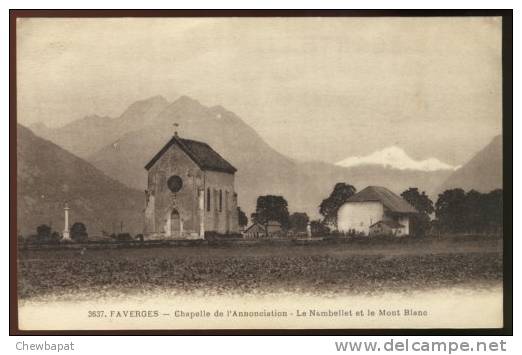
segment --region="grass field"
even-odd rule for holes
[[[502,242],[498,239],[467,238],[467,240],[441,239],[418,242],[384,243],[322,243],[310,245],[271,245],[259,244],[247,246],[229,245],[224,246],[210,245],[145,248],[39,250],[20,250],[19,255],[19,296],[22,300],[53,299],[80,299],[94,295],[116,297],[132,294],[174,294],[195,292],[199,294],[217,295],[224,294],[260,294],[280,292],[321,295],[352,294],[378,294],[390,291],[399,292],[453,287],[486,288],[500,285],[502,280]]]

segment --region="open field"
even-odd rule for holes
[[[360,295],[392,292],[407,293],[416,290],[451,288],[455,287],[475,289],[497,287],[502,283],[502,244],[500,239],[475,239],[461,240],[447,239],[394,243],[317,243],[309,245],[208,245],[149,248],[35,250],[20,250],[19,255],[19,295],[22,300],[52,299],[57,300],[79,300],[90,297],[143,295],[196,293],[202,295],[243,294],[262,294],[282,292],[317,295]]]

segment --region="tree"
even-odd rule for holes
[[[412,216],[410,220],[411,220],[410,230],[413,235],[418,236],[424,236],[429,229],[431,220],[430,216],[435,210],[433,204],[433,202],[425,192],[419,193],[418,188],[410,188],[401,193],[401,197],[414,207],[419,213]]]
[[[446,190],[441,194],[439,194],[438,199],[435,205],[435,215],[438,220],[440,228],[444,231],[455,232],[461,232],[465,230],[464,206],[465,206],[466,195],[463,189],[458,188],[456,189]]]
[[[257,200],[256,212],[251,215],[252,221],[264,225],[271,221],[278,221],[284,229],[288,229],[289,223],[289,219],[288,204],[284,197],[280,196],[268,195],[263,196],[259,196]]]
[[[296,213],[291,214],[289,218],[289,220],[290,228],[295,232],[306,232],[307,227],[309,220],[308,214],[299,212],[294,212]]]
[[[41,224],[43,225],[39,225],[36,230],[37,232],[37,236],[39,241],[46,242],[50,240],[51,235],[52,231],[51,227],[45,224]]]
[[[35,240],[40,243],[49,243],[56,242],[60,240],[60,236],[57,232],[53,232],[51,227],[49,225],[43,224],[38,226],[36,230],[37,232],[36,238]]]
[[[55,231],[52,231],[52,230],[51,226],[44,224],[37,226],[36,232],[37,232],[36,236],[33,236],[28,239],[41,243],[57,243],[60,241],[61,237],[59,233]]]
[[[499,233],[503,232],[503,189],[494,189],[484,196],[484,203],[483,212],[486,223],[486,227],[488,232]]]
[[[328,226],[326,226],[324,222],[320,220],[314,220],[310,222],[311,232],[312,236],[322,237],[327,236],[330,232],[330,230]]]
[[[503,191],[500,189],[493,190],[485,194],[472,189],[466,193],[461,189],[454,189],[452,190],[447,190],[440,194],[436,205],[437,227],[443,231],[455,233],[490,233],[501,234],[503,225]]]
[[[53,243],[59,243],[61,239],[61,235],[56,231],[53,231],[50,236],[50,242]]]
[[[479,192],[475,190],[471,190],[466,193],[464,204],[461,213],[463,214],[462,221],[462,229],[468,232],[475,233],[483,231],[487,228],[488,221],[488,217],[485,209],[486,199],[486,195]]]
[[[71,227],[70,232],[70,236],[72,240],[79,242],[83,242],[87,240],[88,236],[87,230],[85,225],[81,222],[75,222]]]
[[[336,223],[338,209],[352,196],[356,193],[356,188],[353,186],[346,183],[337,183],[329,197],[323,200],[320,205],[320,214],[323,215],[325,222],[329,224],[332,223]]]
[[[243,228],[243,227],[247,226],[248,222],[248,218],[244,212],[243,212],[239,206],[237,207],[238,217],[238,222],[239,226]]]

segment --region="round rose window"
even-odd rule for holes
[[[170,177],[167,182],[168,187],[173,193],[180,191],[183,185],[182,178],[176,175],[174,175]]]

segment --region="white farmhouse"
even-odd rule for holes
[[[394,222],[394,235],[408,235],[410,232],[410,217],[419,212],[406,201],[391,191],[384,187],[376,186],[368,186],[348,199],[338,210],[337,219],[337,227],[340,232],[345,232],[353,231],[367,235],[370,235],[370,227],[379,222]]]

